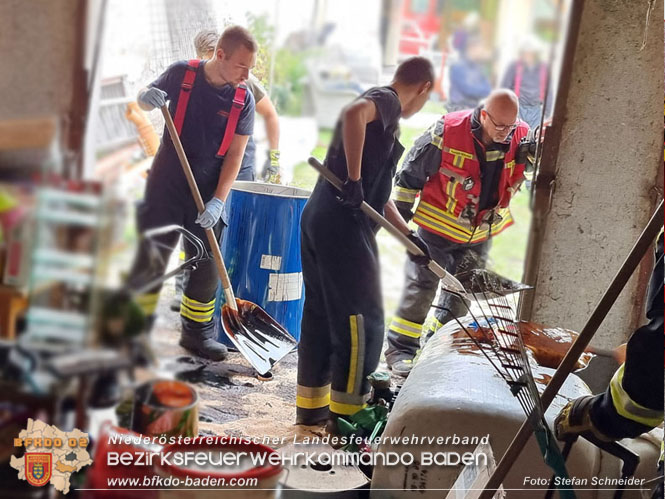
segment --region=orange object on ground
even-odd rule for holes
[[[180,382],[172,381],[158,381],[153,386],[153,396],[163,405],[169,407],[180,408],[189,405],[193,402],[193,396],[190,388]]]

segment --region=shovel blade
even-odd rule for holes
[[[276,363],[297,346],[297,341],[276,321],[259,306],[247,300],[235,299],[239,310],[235,311],[226,305],[222,306],[222,325],[226,334],[240,352],[260,374],[267,374]]]

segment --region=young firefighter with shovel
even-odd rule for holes
[[[199,213],[171,137],[165,128],[163,142],[156,155],[148,178],[144,199],[138,208],[138,227],[142,234],[150,229],[173,224],[183,227],[202,240],[210,253],[210,243],[206,238],[206,229],[213,229],[217,240],[221,240],[226,218],[224,207],[227,196],[238,173],[248,139],[253,133],[255,104],[252,94],[242,85],[255,63],[257,45],[251,34],[243,27],[233,26],[226,29],[217,44],[214,56],[210,61],[177,61],[138,95],[138,103],[145,111],[164,106],[170,100],[169,109],[186,155],[190,160],[194,178],[206,208]],[[181,346],[200,356],[219,361],[227,356],[227,348],[215,339],[213,314],[218,277],[214,258],[208,257],[191,272],[184,291],[180,313],[182,324]],[[159,254],[155,259],[154,247],[142,239],[128,279],[129,290],[139,290],[154,279],[164,274],[170,253],[177,244],[178,233],[172,232],[161,236]],[[145,292],[139,293],[136,299],[151,325],[161,286],[161,282]],[[186,241],[185,248],[187,259],[194,248]]]
[[[364,201],[381,213],[420,248],[425,255],[412,257],[425,266],[429,261],[427,247],[418,236],[412,233],[389,198],[397,163],[404,149],[398,140],[400,117],[409,117],[419,111],[428,99],[434,80],[432,64],[423,57],[413,57],[400,64],[390,85],[370,89],[345,108],[337,123],[333,139],[326,156],[326,168],[344,181],[341,192],[321,177],[303,211],[301,223],[301,246],[305,299],[298,353],[297,424],[313,425],[353,414],[362,408],[369,394],[368,375],[377,368],[383,340],[384,317],[382,302],[377,244],[375,240],[375,226],[360,208]]]

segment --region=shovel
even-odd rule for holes
[[[211,227],[205,231],[219,275],[226,300],[221,312],[223,330],[238,350],[261,375],[268,374],[273,365],[280,360],[297,345],[296,340],[275,320],[257,305],[251,302],[235,298],[217,239]],[[164,105],[160,108],[199,213],[204,211],[205,207],[168,108]]]
[[[418,256],[423,256],[425,253],[384,217],[375,210],[367,203],[363,201],[359,209],[364,213],[372,220],[396,238],[411,253]],[[461,282],[433,260],[429,260],[428,267],[442,282],[441,283],[444,289],[451,292],[466,295],[466,291]],[[342,182],[337,176],[324,166],[315,157],[310,157],[308,161],[311,166],[315,169],[329,182],[338,190],[342,190]]]

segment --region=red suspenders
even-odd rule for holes
[[[246,92],[246,88],[242,85],[240,85],[236,88],[224,135],[219,149],[216,156],[219,157],[223,157],[228,150],[237,126],[240,114],[244,106]]]
[[[540,98],[541,102],[545,102],[545,92],[547,81],[547,67],[544,63],[540,65]]]
[[[181,86],[174,118],[174,124],[179,136],[180,136],[191,92],[196,76],[196,72],[200,62],[198,59],[188,60],[188,66],[186,69]]]
[[[197,59],[189,60],[181,86],[175,113],[174,124],[179,137],[181,133],[191,92],[196,78],[197,70],[201,61]],[[233,138],[244,103],[247,89],[244,85],[240,85],[236,88],[233,100],[223,138],[216,156],[221,158],[226,154]]]

